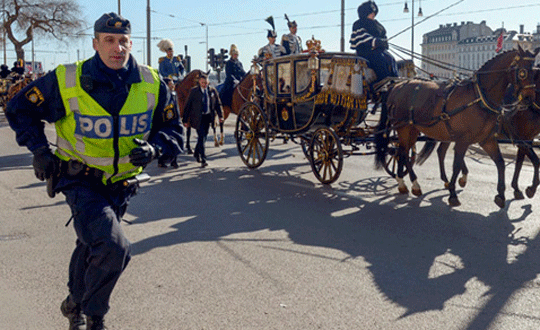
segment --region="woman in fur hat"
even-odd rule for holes
[[[369,65],[375,72],[377,76],[376,82],[390,76],[397,77],[397,68],[395,60],[388,51],[388,43],[384,26],[378,22],[375,18],[378,12],[378,8],[373,1],[366,1],[358,7],[358,14],[359,18],[353,25],[350,42],[351,48],[355,50],[357,55],[362,57],[369,61]]]
[[[173,55],[174,51],[174,46],[173,42],[169,39],[162,39],[157,45],[159,49],[168,55],[159,58],[159,68],[158,70],[162,77],[172,79],[173,83],[176,83],[183,78],[184,72],[184,68],[181,57]]]
[[[232,99],[232,95],[235,87],[244,77],[246,73],[243,68],[242,64],[238,59],[239,54],[237,46],[234,44],[232,44],[229,52],[230,58],[226,63],[225,70],[226,76],[223,87],[220,94],[221,100],[223,106],[231,106]]]

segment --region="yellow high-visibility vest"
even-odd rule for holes
[[[150,132],[154,112],[159,96],[160,78],[156,70],[144,65],[139,65],[142,81],[138,83],[132,84],[127,99],[118,116],[113,116],[104,109],[81,87],[80,80],[84,60],[73,64],[57,66],[56,73],[60,92],[67,115],[55,123],[57,135],[57,146],[56,155],[63,160],[76,160],[104,172],[102,180],[104,184],[113,183],[136,175],[142,172],[142,167],[133,166],[129,160],[130,151],[138,146],[132,140],[136,138],[146,140]]]

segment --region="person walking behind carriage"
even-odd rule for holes
[[[258,54],[258,60],[264,60],[281,56],[286,54],[286,49],[281,45],[276,43],[277,34],[275,29],[274,21],[272,15],[265,20],[272,26],[272,30],[268,30],[267,37],[269,43],[263,47],[259,49]]]
[[[375,83],[380,81],[387,77],[397,77],[398,73],[396,61],[388,51],[388,44],[385,27],[374,18],[378,13],[378,8],[374,1],[368,1],[361,4],[357,10],[359,19],[354,22],[350,39],[351,49],[355,50],[357,55],[362,57],[369,61],[369,67],[373,69],[377,76]]]
[[[170,95],[156,70],[137,63],[132,55],[131,26],[128,20],[114,13],[101,15],[94,25],[93,47],[96,52],[94,56],[86,60],[67,65],[61,65],[43,77],[29,84],[8,103],[6,116],[20,146],[26,146],[33,154],[33,169],[38,180],[48,180],[48,192],[52,198],[57,191],[63,193],[71,210],[73,223],[77,238],[69,267],[68,296],[61,304],[60,311],[69,320],[69,330],[105,330],[104,317],[108,311],[111,293],[130,260],[130,244],[119,225],[130,199],[136,192],[137,184],[131,184],[126,180],[135,178],[161,152],[176,154],[169,146],[162,130],[167,124],[162,122],[164,110],[170,102]],[[55,124],[57,140],[55,155],[51,150],[45,134],[43,121]],[[119,324],[116,328],[126,328]]]
[[[172,138],[171,142],[179,149],[182,149],[183,142],[185,139],[183,134],[184,128],[180,117],[180,113],[178,107],[178,102],[176,93],[172,79],[168,78],[163,78],[163,80],[166,84],[171,94],[171,102],[165,109],[163,115],[164,115],[163,122],[169,123],[163,131]],[[176,155],[163,154],[158,159],[158,167],[167,168],[169,162],[173,168],[178,168],[177,157]]]
[[[298,54],[302,53],[302,41],[300,37],[296,35],[297,31],[297,24],[295,20],[291,22],[285,13],[285,19],[287,20],[287,24],[290,32],[289,34],[283,34],[281,44],[285,49],[287,54]]]
[[[198,136],[197,143],[194,152],[194,156],[197,162],[201,163],[201,167],[206,167],[208,164],[205,149],[205,144],[211,123],[217,114],[220,122],[223,122],[223,114],[221,101],[217,91],[214,87],[209,86],[208,73],[201,72],[198,82],[198,86],[193,87],[189,94],[183,110],[183,122],[186,127],[190,126],[196,129]]]
[[[180,56],[174,56],[174,46],[173,42],[169,39],[162,39],[157,46],[161,51],[166,53],[166,56],[159,58],[159,72],[163,78],[171,78],[174,84],[178,83],[179,81],[183,79],[185,70]]]

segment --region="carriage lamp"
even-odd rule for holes
[[[308,62],[308,68],[312,70],[317,70],[319,67],[319,59],[316,54],[311,54],[313,55],[309,57]]]
[[[253,63],[251,68],[251,72],[255,75],[259,75],[260,73],[260,69],[258,64],[257,63]]]

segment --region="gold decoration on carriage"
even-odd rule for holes
[[[287,109],[287,108],[284,107],[281,112],[281,114],[283,121],[288,121],[289,119],[289,113]]]
[[[356,109],[363,110],[367,109],[367,97],[364,92],[365,84],[364,71],[367,67],[365,61],[359,58],[355,58],[336,56],[331,60],[331,70],[327,82],[315,99],[315,105],[329,104],[343,107],[346,109]]]

